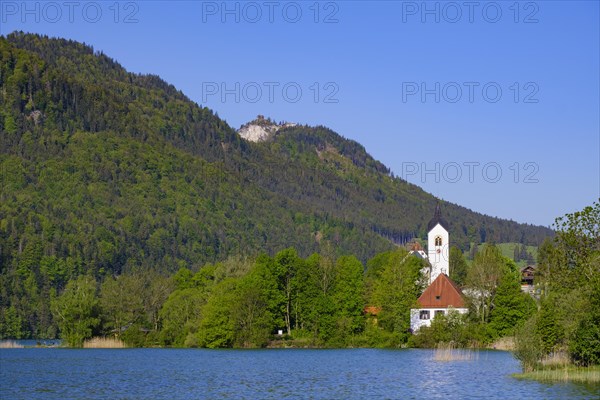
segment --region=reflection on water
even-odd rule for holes
[[[0,399],[180,399],[215,398],[255,399],[268,398],[360,399],[369,398],[407,399],[434,398],[454,399],[473,398],[502,399],[541,398],[545,399],[598,398],[600,388],[567,383],[549,384],[513,379],[510,374],[519,371],[519,366],[509,353],[494,351],[480,351],[472,361],[435,361],[431,350],[385,350],[363,349],[341,350],[229,350],[157,349],[29,349],[0,350]]]

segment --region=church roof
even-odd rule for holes
[[[416,241],[412,243],[411,248],[412,251],[417,251],[422,250],[422,247],[419,242]]]
[[[438,203],[435,210],[434,217],[429,221],[428,226],[428,232],[430,231],[439,223],[444,229],[449,230],[449,225],[445,219],[441,216],[441,211],[439,203]]]
[[[462,296],[462,292],[458,286],[445,274],[441,273],[423,293],[419,298],[418,302],[421,308],[446,308],[450,307],[457,308],[465,308],[465,302]]]
[[[421,251],[412,251],[409,253],[419,258],[423,259],[427,259],[427,257],[423,250],[419,250]]]

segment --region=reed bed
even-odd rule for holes
[[[571,364],[569,354],[565,351],[557,351],[545,357],[541,362],[543,367],[566,367]]]
[[[600,366],[590,367],[577,367],[571,366],[569,367],[536,370],[531,372],[515,374],[513,376],[520,379],[528,379],[540,381],[555,382],[575,382],[595,384],[600,383]]]
[[[502,337],[491,344],[488,348],[505,351],[514,351],[515,349],[515,344],[514,337]]]
[[[600,366],[586,367],[579,367],[572,364],[569,355],[566,351],[556,351],[543,359],[535,370],[513,375],[514,377],[522,379],[530,379],[539,381],[558,382],[571,382],[590,383],[595,384],[600,383]]]
[[[95,337],[84,342],[83,345],[84,348],[109,349],[120,348],[126,348],[125,343],[121,340],[113,338]]]
[[[24,348],[24,346],[13,340],[6,340],[4,341],[0,341],[0,349],[11,349]]]
[[[438,343],[435,349],[434,348],[433,360],[438,361],[471,361],[477,359],[478,353],[472,350],[466,349],[458,349],[454,343],[450,342],[451,343]]]

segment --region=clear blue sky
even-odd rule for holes
[[[599,1],[482,2],[434,2],[350,1],[328,2],[187,2],[145,1],[103,2],[40,2],[2,1],[0,5],[0,33],[6,34],[16,29],[83,41],[119,61],[128,71],[158,74],[197,102],[213,109],[234,128],[260,114],[280,120],[328,126],[344,136],[362,143],[370,154],[390,167],[392,171],[439,197],[489,215],[549,226],[557,216],[584,208],[600,197],[600,84]]]

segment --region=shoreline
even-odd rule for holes
[[[541,382],[566,382],[589,383],[597,384],[600,383],[600,366],[580,367],[572,365],[555,368],[544,368],[532,371],[512,374],[511,376],[517,379],[526,380],[533,380]]]

